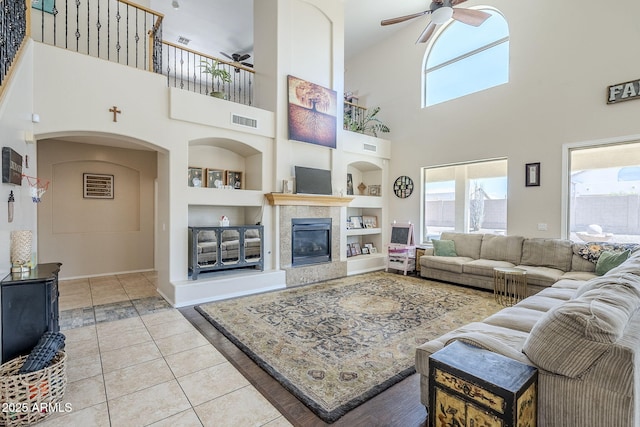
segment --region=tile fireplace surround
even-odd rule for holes
[[[271,204],[277,205],[280,247],[280,268],[286,272],[286,286],[305,284],[347,276],[347,262],[340,260],[340,250],[343,244],[342,239],[347,239],[342,234],[340,229],[341,219],[341,211],[353,198],[338,198],[317,196],[295,195],[284,195],[285,200],[274,199],[275,193],[267,196]],[[292,238],[292,222],[293,218],[331,218],[332,222],[331,233],[331,248],[332,258],[331,262],[294,267],[291,266],[292,254],[291,242]],[[328,203],[326,199],[331,199]]]

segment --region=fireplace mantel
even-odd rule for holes
[[[300,194],[282,193],[267,193],[265,195],[271,205],[300,206],[346,206],[355,198],[352,196],[345,197],[329,195]]]

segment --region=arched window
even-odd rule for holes
[[[478,27],[475,27],[453,20],[442,29],[426,54],[423,85],[424,89],[423,106],[426,107],[506,83],[509,78],[509,34],[508,25],[502,14],[493,8],[481,7],[479,9],[493,15]]]

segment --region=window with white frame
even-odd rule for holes
[[[481,161],[423,168],[422,174],[424,194],[423,219],[423,243],[438,238],[443,231],[449,231],[506,234],[507,224],[507,159],[494,159]]]
[[[424,94],[423,99],[423,108],[506,83],[509,79],[509,33],[508,24],[503,15],[493,8],[479,7],[478,9],[493,15],[480,26],[476,27],[452,20],[440,31],[427,51],[423,79]]]
[[[567,234],[570,239],[579,242],[640,243],[640,141],[629,142],[595,146],[575,147],[569,149],[568,227]]]

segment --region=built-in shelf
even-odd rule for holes
[[[382,230],[381,228],[356,228],[352,229],[347,229],[346,234],[347,236],[351,236],[372,235],[379,234],[383,231]]]
[[[271,205],[302,206],[346,206],[355,198],[351,196],[344,197],[329,195],[298,194],[284,193],[269,193],[265,195]]]
[[[187,187],[187,200],[189,205],[229,206],[259,206],[263,205],[264,195],[263,191],[251,190],[221,189],[209,188]]]

